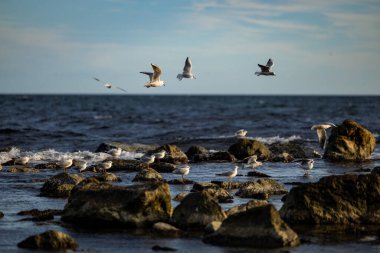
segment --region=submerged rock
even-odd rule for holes
[[[298,235],[281,219],[277,210],[271,205],[265,205],[250,209],[244,212],[240,212],[230,216],[222,222],[221,227],[215,232],[204,237],[203,241],[207,243],[218,245],[236,247],[270,248],[291,247],[299,245],[300,241]]]
[[[268,178],[272,177],[264,173],[260,172],[253,170],[255,171],[249,171],[247,174],[247,176],[252,177],[258,177],[264,178]]]
[[[41,211],[37,209],[30,209],[32,210],[27,210],[17,213],[17,215],[26,216],[24,215],[32,216],[32,218],[27,218],[22,220],[42,221],[50,220],[54,219],[54,216],[58,216],[62,215],[63,211],[63,210],[52,209],[42,210]]]
[[[281,215],[286,222],[293,224],[348,224],[352,223],[375,224],[380,224],[380,176],[375,174],[367,174],[365,175],[350,175],[330,176],[322,178],[316,183],[305,184],[292,188],[286,198],[284,204],[280,210]]]
[[[284,186],[276,181],[272,179],[260,179],[256,181],[245,182],[243,186],[236,192],[236,196],[238,196],[244,198],[251,198],[266,199],[271,195],[280,195],[285,194],[288,192]]]
[[[132,181],[133,182],[155,182],[164,181],[164,180],[160,173],[151,168],[146,168],[148,169],[144,169],[138,172]]]
[[[171,205],[171,199],[169,185],[165,183],[147,183],[142,185],[124,186],[113,186],[109,184],[92,182],[89,182],[78,189],[74,189],[64,210],[63,221],[74,223],[75,225],[96,226],[117,226],[134,228],[139,227],[146,227],[160,221],[168,221],[172,210]]]
[[[59,231],[50,230],[41,234],[35,235],[36,236],[31,236],[24,240],[20,242],[17,246],[21,248],[36,249],[58,250],[63,249],[76,249],[78,246],[78,242],[69,235]]]
[[[44,183],[44,184],[40,191],[41,196],[53,197],[62,198],[68,197],[70,195],[70,191],[74,188],[74,186],[81,182],[83,179],[82,177],[76,174],[60,173],[48,179],[48,181]]]
[[[238,142],[229,147],[228,151],[238,159],[242,160],[247,157],[254,155],[258,155],[256,156],[261,160],[268,160],[270,156],[271,152],[270,151],[266,145],[258,141],[250,139],[244,139],[239,139]]]
[[[358,123],[352,120],[346,120],[340,125],[332,129],[331,134],[328,141],[324,155],[324,158],[334,161],[351,160],[356,160],[360,161],[363,160],[370,159],[371,155],[375,148],[376,144],[376,140],[373,134],[368,130],[362,126]]]
[[[185,229],[202,229],[208,224],[213,221],[221,221],[225,219],[226,215],[223,210],[220,206],[211,195],[206,192],[201,192],[189,193],[174,210],[172,217],[173,223],[180,228]]]

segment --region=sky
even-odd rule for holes
[[[376,0],[273,0],[189,0],[183,1],[169,0],[0,0],[0,94],[126,94],[117,89],[107,89],[93,79],[95,77],[123,88],[130,94],[154,95],[159,94],[215,94],[280,95],[300,94],[313,95],[380,95],[380,1]],[[167,81],[164,87],[146,89],[144,85],[149,79],[139,71],[151,71],[150,62],[160,66],[162,70],[161,79]],[[182,71],[186,57],[191,57],[195,80],[184,79],[180,81],[175,77]],[[255,76],[259,63],[265,64],[269,58],[273,59],[275,76]]]

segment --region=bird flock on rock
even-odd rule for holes
[[[153,72],[140,71],[140,73],[149,76],[149,81],[143,85],[147,88],[165,86],[165,81],[160,79],[162,72],[161,68],[158,65],[151,63],[151,65]],[[185,63],[182,73],[181,73],[176,76],[180,82],[183,78],[192,79],[196,79],[195,75],[192,72],[192,64],[191,59],[187,56]],[[269,59],[266,65],[258,64],[261,70],[254,73],[258,76],[262,75],[267,76],[275,76],[275,73],[271,70],[274,64],[272,59]],[[112,85],[110,82],[105,82],[96,77],[93,77],[94,80],[103,84],[103,86],[109,89],[114,87],[126,93],[128,92],[121,87]]]

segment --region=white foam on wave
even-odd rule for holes
[[[303,139],[298,135],[293,135],[289,137],[281,137],[277,135],[278,136],[266,137],[259,137],[253,138],[253,139],[264,143],[269,145],[275,143],[287,143],[291,141]]]

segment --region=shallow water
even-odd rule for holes
[[[185,149],[192,144],[200,144],[212,150],[224,150],[229,146],[221,140],[231,137],[236,130],[243,128],[248,130],[248,136],[269,143],[275,141],[285,142],[294,139],[298,139],[318,148],[315,132],[309,129],[312,124],[327,121],[338,123],[347,118],[355,119],[376,134],[380,132],[380,118],[376,116],[380,108],[379,97],[282,97],[212,96],[26,96],[0,96],[1,112],[0,147],[15,146],[10,152],[0,152],[2,161],[21,154],[26,154],[32,157],[32,164],[56,160],[65,155],[88,160],[94,163],[104,159],[108,155],[93,152],[100,143],[106,141],[117,141],[131,143],[177,143]],[[173,247],[183,252],[281,252],[281,250],[260,250],[218,247],[205,244],[198,238],[188,238],[166,239],[133,234],[129,231],[94,231],[78,230],[60,223],[58,218],[53,222],[17,221],[25,217],[16,215],[19,211],[37,208],[41,210],[51,208],[62,210],[67,200],[42,197],[38,196],[43,183],[31,181],[35,179],[47,179],[58,172],[51,170],[35,173],[21,173],[15,174],[7,172],[8,167],[4,167],[0,174],[0,209],[6,216],[0,220],[0,247],[3,252],[31,252],[17,248],[17,243],[30,235],[54,229],[69,233],[78,241],[80,251],[95,252],[147,252],[154,245]],[[292,187],[291,182],[314,182],[327,175],[353,173],[358,169],[370,169],[380,165],[380,153],[377,147],[372,161],[364,163],[329,163],[319,158],[309,176],[305,177],[303,171],[294,163],[266,163],[256,170],[266,173],[285,185],[288,190]],[[368,242],[362,242],[360,237],[342,241],[331,234],[332,240],[327,241],[319,237],[311,236],[311,241],[293,249],[285,249],[293,252],[380,252],[380,242],[378,237]],[[232,169],[233,163],[200,163],[191,165],[191,171],[187,178],[196,181],[226,180],[214,174]],[[171,185],[172,198],[180,192],[189,192],[193,185]],[[130,185],[135,173],[116,172],[122,179],[119,185]],[[234,196],[234,203],[221,205],[226,209],[250,200]],[[254,180],[244,175],[250,170],[242,169],[234,180],[243,181]],[[278,209],[282,206],[281,196],[274,196],[270,200]],[[129,159],[141,156],[141,153],[124,153],[121,158]],[[178,179],[178,175],[163,173],[165,179]],[[173,206],[179,204],[173,200]]]

